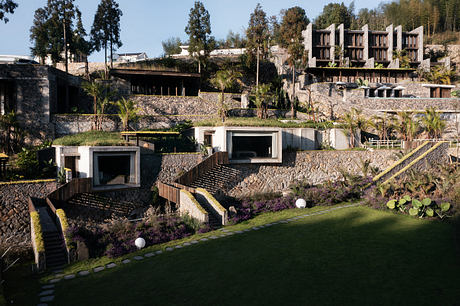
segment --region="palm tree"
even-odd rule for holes
[[[219,98],[218,107],[218,115],[222,118],[222,122],[224,122],[227,114],[227,107],[225,103],[225,90],[233,85],[235,81],[239,81],[239,78],[242,76],[241,73],[233,70],[218,70],[214,78],[211,79],[211,83],[216,87],[221,90],[221,94]]]
[[[84,91],[89,95],[93,97],[93,101],[94,121],[94,129],[98,130],[98,102],[101,100],[104,93],[105,86],[101,83],[96,81],[88,82],[83,82],[81,86]]]
[[[363,131],[367,130],[370,125],[370,121],[363,116],[362,114],[362,110],[359,110],[355,108],[352,108],[349,112],[345,113],[342,119],[344,122],[347,128],[347,133],[350,137],[349,140],[349,144],[352,149],[353,147],[354,149],[356,140],[355,139],[355,135],[357,130]]]
[[[120,119],[122,122],[123,130],[125,131],[129,129],[129,120],[133,120],[138,117],[137,116],[139,110],[136,106],[134,101],[130,99],[125,99],[123,96],[122,99],[117,101],[115,104],[118,108],[119,110],[118,115]]]
[[[432,107],[426,109],[424,115],[425,115],[422,119],[422,123],[425,130],[427,131],[429,139],[440,138],[442,134],[446,127],[446,123],[441,118],[439,113]]]
[[[420,130],[420,123],[416,120],[411,112],[406,112],[402,111],[397,113],[397,118],[394,118],[394,126],[398,133],[400,138],[405,141],[410,142],[416,137]]]
[[[271,96],[270,91],[270,84],[259,84],[259,86],[254,89],[254,91],[255,97],[254,102],[257,108],[257,114],[258,118],[264,119],[268,117],[267,111],[268,105],[268,100]]]
[[[370,123],[373,128],[377,131],[380,140],[388,140],[390,137],[394,128],[390,118],[385,114],[382,116],[375,116],[373,117],[371,122]]]

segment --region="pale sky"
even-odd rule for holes
[[[183,40],[187,39],[184,30],[186,26],[190,9],[194,4],[194,0],[172,0],[168,1],[148,0],[117,0],[123,13],[121,20],[121,38],[123,45],[116,53],[141,52],[146,52],[149,57],[157,57],[162,55],[163,51],[161,42],[171,37],[179,37]],[[279,15],[280,10],[296,6],[304,8],[309,19],[313,20],[322,10],[323,6],[331,2],[343,2],[339,1],[318,0],[314,1],[274,0],[204,0],[203,2],[211,17],[212,35],[219,39],[225,38],[230,30],[242,34],[248,23],[250,14],[259,1],[268,16]],[[15,0],[19,5],[14,14],[7,14],[10,21],[6,24],[0,21],[0,54],[29,55],[32,44],[29,39],[30,29],[33,21],[34,11],[46,4],[47,0]],[[75,4],[81,9],[85,29],[89,34],[97,6],[100,2],[96,0],[76,0]],[[355,0],[355,14],[361,7],[375,8],[379,2],[366,0]],[[103,61],[103,51],[90,55],[90,61]],[[345,5],[349,5],[352,0],[344,0]]]

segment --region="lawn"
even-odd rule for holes
[[[115,146],[124,145],[125,143],[120,133],[115,132],[97,131],[89,131],[76,134],[64,136],[53,141],[53,145],[74,146]]]
[[[343,125],[336,125],[334,126],[332,122],[317,122],[307,121],[301,122],[295,121],[291,121],[287,119],[283,122],[277,119],[270,118],[266,119],[262,119],[255,117],[228,117],[224,122],[219,118],[208,119],[196,122],[194,122],[193,126],[245,126],[268,127],[295,128],[312,128],[325,129],[334,127],[337,128],[341,128]]]
[[[392,304],[413,305],[455,305],[460,301],[460,266],[451,224],[417,219],[384,211],[378,211],[365,207],[354,207],[334,211],[326,214],[307,217],[287,224],[279,224],[245,233],[207,241],[153,257],[73,280],[59,282],[56,286],[56,300],[52,305],[303,305],[307,304],[316,305],[388,305]],[[237,230],[295,215],[325,208],[316,208],[312,210],[294,210],[265,214],[247,222],[228,228]],[[82,268],[86,263],[80,263],[66,269],[65,273]],[[35,296],[31,304],[38,302]],[[103,263],[109,259],[99,259]]]

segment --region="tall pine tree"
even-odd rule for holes
[[[247,51],[252,54],[256,54],[257,63],[256,74],[256,87],[258,87],[259,81],[260,58],[261,52],[264,59],[268,52],[268,48],[269,30],[267,17],[259,2],[255,8],[253,13],[251,13],[248,27],[246,33],[247,38],[248,42],[247,47]]]
[[[306,59],[305,48],[303,44],[303,38],[302,33],[306,28],[309,21],[303,9],[297,6],[285,11],[280,28],[280,45],[287,50],[289,55],[288,62],[292,70],[292,97],[291,106],[292,116],[295,117],[295,110],[294,106],[295,96],[295,83],[296,67],[298,67],[305,63]]]
[[[105,55],[105,65],[107,68],[107,49],[110,48],[110,58],[111,68],[113,68],[113,51],[122,46],[120,35],[120,19],[123,14],[117,2],[113,0],[101,0],[101,2],[98,6],[94,19],[91,31],[91,42],[95,50],[99,51],[104,47]]]
[[[190,9],[189,19],[188,24],[185,29],[186,34],[189,35],[189,47],[188,51],[191,56],[197,59],[198,63],[198,73],[201,73],[201,64],[206,61],[215,44],[214,43],[214,39],[211,35],[210,17],[209,13],[205,8],[202,2],[196,1],[193,8]]]

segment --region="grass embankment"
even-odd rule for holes
[[[194,126],[243,126],[266,127],[296,128],[315,128],[320,129],[335,128],[339,128],[342,126],[335,125],[331,122],[322,122],[302,121],[298,121],[287,119],[281,119],[286,122],[283,122],[278,119],[263,119],[252,117],[229,117],[223,123],[220,118],[216,118],[199,121],[193,123]]]
[[[384,211],[378,211],[365,207],[357,207],[338,210],[325,214],[308,217],[286,224],[280,224],[258,230],[208,241],[132,263],[69,281],[62,281],[56,284],[56,305],[183,305],[187,304],[214,305],[256,304],[260,305],[309,304],[315,305],[352,304],[400,304],[421,305],[425,304],[452,305],[460,300],[458,285],[460,266],[453,239],[453,228],[451,224],[417,219]],[[243,223],[226,228],[230,230],[238,230],[306,213],[325,209],[317,207],[309,210],[290,210],[262,215]],[[74,264],[63,272],[70,273],[108,263],[110,258],[100,259]],[[144,250],[144,252],[160,249],[180,243],[176,241]],[[190,240],[216,234],[208,233],[185,239]]]
[[[65,137],[58,138],[53,141],[53,145],[74,146],[120,146],[126,144],[119,132],[92,131],[89,131],[76,134],[64,136]]]

